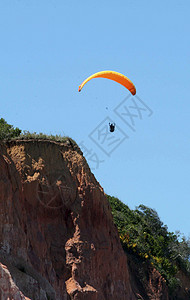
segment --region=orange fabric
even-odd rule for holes
[[[127,77],[120,73],[113,71],[103,71],[95,73],[94,74],[90,76],[82,82],[82,83],[79,87],[78,91],[80,92],[85,84],[89,81],[94,78],[105,78],[113,80],[119,83],[125,87],[130,91],[132,95],[135,95],[136,93],[136,89],[134,85],[131,81],[131,80],[127,78]]]

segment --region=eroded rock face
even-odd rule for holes
[[[22,300],[26,300],[30,298],[25,297],[23,294],[16,285],[12,278],[12,277],[7,267],[4,265],[0,263],[0,299],[9,299]]]
[[[54,299],[58,300],[77,299],[97,299],[132,300],[137,298],[131,288],[128,271],[126,257],[121,247],[117,231],[113,222],[110,208],[103,191],[91,172],[80,150],[72,145],[41,141],[36,142],[30,141],[19,141],[0,146],[0,261],[7,266],[10,275],[20,294],[17,299]]]

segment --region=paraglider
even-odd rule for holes
[[[110,132],[114,132],[115,128],[115,123],[109,123],[109,126]]]
[[[113,71],[103,71],[95,73],[94,74],[85,79],[79,87],[78,90],[80,92],[86,83],[92,79],[97,78],[104,78],[109,79],[121,84],[123,86],[130,91],[132,95],[135,95],[136,93],[136,89],[134,85],[131,80],[124,75],[120,73]],[[115,123],[109,123],[109,128],[110,132],[114,132],[115,128]],[[106,109],[108,109],[107,106]]]
[[[97,78],[106,78],[115,81],[119,83],[129,90],[133,96],[134,95],[136,94],[136,89],[134,85],[131,81],[130,79],[129,79],[124,75],[120,73],[113,71],[102,71],[100,72],[94,73],[94,74],[90,76],[82,82],[82,83],[79,87],[78,91],[80,92],[86,83],[92,79]]]

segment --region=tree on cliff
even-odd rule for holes
[[[17,128],[12,127],[14,126],[9,124],[2,118],[0,120],[0,140],[9,139],[17,137],[21,134],[21,130],[20,129],[16,127]]]
[[[190,273],[190,239],[187,239],[178,232],[176,234],[169,232],[167,226],[163,224],[155,210],[143,205],[138,206],[135,210],[131,210],[126,204],[122,203],[119,199],[106,195],[111,206],[113,217],[119,233],[121,242],[125,252],[133,255],[141,261],[145,261],[156,268],[165,279],[170,291],[173,295],[180,284],[178,276],[179,272],[183,272],[189,279]]]

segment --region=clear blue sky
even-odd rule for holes
[[[90,150],[86,157],[97,179],[107,193],[118,197],[132,209],[142,203],[156,210],[164,224],[167,224],[170,231],[179,230],[187,236],[190,234],[190,105],[189,97],[190,61],[190,2],[186,0],[159,1],[143,0],[105,1],[21,0],[0,1],[0,35],[1,39],[0,56],[0,98],[1,104],[0,117],[5,118],[7,122],[24,130],[56,134],[66,134]],[[153,113],[149,116],[148,111],[144,111],[142,118],[135,118],[135,132],[116,114],[124,103],[129,106],[130,99],[124,101],[129,92],[119,84],[105,79],[95,79],[87,84],[80,94],[77,87],[88,76],[100,70],[115,70],[128,76],[136,85],[137,95]],[[116,131],[110,138],[110,142],[104,143],[101,126],[105,125],[112,119],[116,124]],[[97,159],[102,162],[97,165]]]

